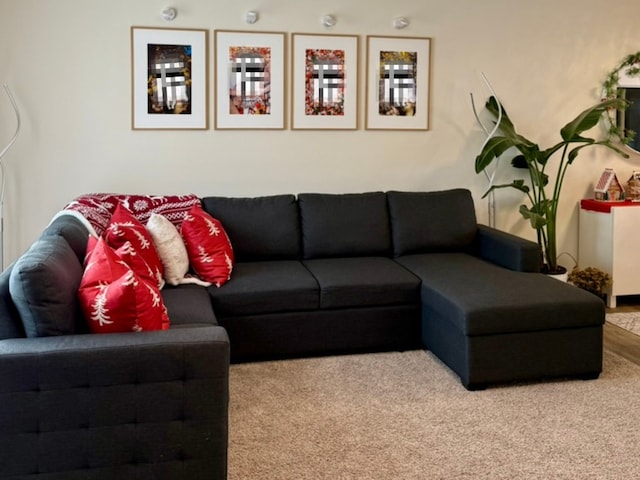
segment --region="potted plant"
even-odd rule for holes
[[[596,126],[599,120],[608,109],[626,109],[627,101],[616,98],[600,102],[586,109],[560,130],[561,141],[545,149],[518,133],[503,106],[499,104],[495,97],[491,96],[484,107],[500,122],[498,129],[502,134],[490,137],[475,161],[475,172],[480,173],[512,147],[519,152],[511,161],[512,166],[527,171],[528,178],[517,179],[508,184],[492,185],[482,198],[487,196],[495,189],[514,188],[524,193],[529,201],[528,205],[521,205],[518,210],[536,231],[538,244],[541,248],[541,271],[550,274],[565,273],[566,269],[558,265],[556,229],[558,207],[564,179],[568,168],[575,160],[582,149],[600,144],[628,159],[628,155],[608,138],[598,140],[582,136],[582,133]],[[560,151],[555,178],[552,182],[546,170],[551,165],[550,158]]]
[[[612,280],[609,274],[595,267],[588,267],[581,269],[575,266],[568,276],[568,282],[601,297],[605,294],[607,290],[612,284]]]

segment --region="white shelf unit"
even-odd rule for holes
[[[606,296],[607,307],[616,308],[616,298],[619,296],[640,294],[640,203],[624,202],[598,202],[594,200],[582,200],[580,204],[579,225],[579,240],[578,263],[581,268],[590,267],[596,267],[608,273],[612,279],[612,286]]]

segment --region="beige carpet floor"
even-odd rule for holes
[[[604,372],[599,379],[590,381],[572,380],[499,387],[475,392],[466,391],[455,376],[428,351],[413,351],[267,362],[233,365],[230,374],[231,395],[230,424],[229,480],[307,480],[540,479],[640,479],[640,368],[613,353],[605,352]]]
[[[618,313],[609,313],[606,317],[607,321],[616,325],[637,335],[640,335],[640,312],[622,312]]]

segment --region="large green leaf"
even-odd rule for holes
[[[530,168],[529,163],[524,155],[521,154],[516,156],[511,160],[511,163],[514,168],[524,169],[528,169]]]
[[[513,135],[505,134],[506,135],[492,137],[485,145],[483,149],[476,158],[475,165],[475,169],[476,173],[480,173],[492,163],[497,158],[510,148],[515,148],[529,158],[535,158],[539,151],[537,146],[524,137],[517,134]]]
[[[527,208],[524,204],[520,206],[519,211],[523,218],[527,219],[530,223],[533,228],[537,230],[541,229],[545,225],[547,224],[547,219],[542,215],[536,211],[532,209]]]
[[[509,138],[514,142],[514,146],[527,147],[535,147],[536,145],[526,138],[516,132],[515,128],[502,104],[500,104],[502,111],[502,117],[500,121],[499,128],[505,137]],[[492,95],[485,105],[488,111],[494,115],[497,121],[499,115],[498,102]]]
[[[493,160],[500,157],[505,151],[514,146],[513,141],[509,138],[501,136],[497,136],[491,138],[487,143],[480,154],[476,157],[475,166],[476,173],[480,173],[491,164]]]
[[[614,151],[620,155],[625,158],[629,158],[629,155],[624,151],[614,144],[609,141],[603,141],[599,142],[596,142],[597,144],[602,145]]]
[[[592,106],[580,113],[577,117],[562,128],[560,132],[562,139],[566,142],[582,142],[588,140],[580,136],[581,133],[596,126],[598,122],[607,109],[612,108],[624,108],[626,101],[616,98],[601,102]]]
[[[511,132],[512,135],[515,135],[515,128],[502,104],[499,104],[497,100],[494,96],[490,96],[485,105],[488,111],[492,113],[497,120],[499,116],[499,106],[502,110],[502,117],[500,123],[500,129],[504,132]]]
[[[532,170],[531,173],[531,178],[535,185],[541,189],[548,185],[549,181],[549,176],[541,171],[542,170]]]
[[[525,183],[524,179],[515,179],[512,183],[506,184],[494,185],[486,191],[482,197],[483,199],[493,191],[498,189],[509,188],[513,188],[522,192],[526,194],[531,190]]]
[[[604,146],[614,151],[625,158],[629,158],[629,155],[613,144],[608,141],[603,141],[597,142],[593,141],[586,144],[581,145],[571,150],[568,155],[567,160],[568,164],[572,164],[575,159],[578,155],[581,149],[594,144]]]

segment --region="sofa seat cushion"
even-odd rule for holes
[[[319,290],[318,285],[312,274],[308,271],[300,261],[286,260],[279,261],[249,262],[237,262],[234,267],[234,272],[232,278],[219,288],[213,286],[208,288],[216,315],[221,316],[232,316],[279,312],[312,310],[319,309]]]
[[[171,324],[171,328],[184,326],[205,325],[218,325],[218,323],[212,307],[211,298],[206,288],[198,285],[186,284],[177,286],[165,286],[161,291],[162,298],[166,308]]]
[[[398,262],[420,277],[422,281],[421,294],[424,314],[428,315],[430,311],[448,319],[466,336],[475,336],[519,332],[598,326],[604,323],[604,304],[601,299],[585,291],[542,274],[518,272],[506,269],[465,253],[442,253],[404,256],[397,258]]]
[[[406,269],[389,258],[381,257],[356,257],[352,258],[341,258],[305,260],[304,264],[316,279],[320,287],[320,308],[326,309],[350,307],[362,307],[418,303],[420,299],[420,280]]]

